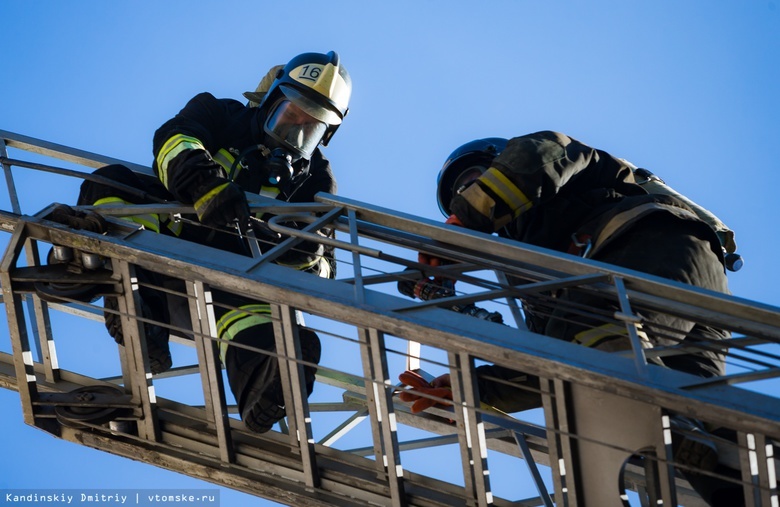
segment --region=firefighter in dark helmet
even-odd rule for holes
[[[673,191],[650,172],[558,132],[544,131],[509,139],[487,138],[466,143],[449,155],[438,177],[437,201],[448,223],[623,267],[728,294],[726,266],[735,271],[739,264],[733,232],[705,209]],[[550,337],[610,352],[631,350],[626,325],[607,317],[583,312],[582,308],[604,309],[603,315],[612,315],[619,310],[614,301],[593,293],[563,288],[548,299],[524,303],[525,319],[530,330]],[[724,375],[724,354],[716,347],[708,349],[705,344],[729,338],[729,332],[671,315],[642,310],[639,334],[644,347],[704,344],[699,351],[653,359],[656,364],[702,377]],[[506,412],[517,412],[542,406],[538,378],[496,365],[484,365],[477,367],[480,401]],[[675,457],[685,464],[712,471],[717,465],[717,451],[699,422],[675,416],[672,425],[703,438],[675,438]],[[692,485],[709,501],[717,495],[741,494],[724,483],[689,473]],[[444,374],[422,388],[445,398],[450,376]],[[417,411],[435,403],[408,391],[402,399],[418,402]],[[443,261],[421,253],[420,262],[437,265]]]
[[[700,218],[692,207],[671,194],[649,193],[638,180],[633,165],[560,133],[545,131],[510,139],[490,138],[473,141],[453,151],[439,174],[437,200],[449,223],[488,233],[494,233],[531,244],[612,264],[721,292],[728,293],[723,246],[715,229]],[[571,305],[542,309],[531,306],[526,309],[529,328],[541,334],[605,351],[619,351],[631,349],[624,327],[588,319],[571,311]],[[729,337],[725,331],[664,315],[646,314],[642,333],[646,346],[671,345],[699,340],[719,340]],[[704,377],[724,374],[723,355],[712,350],[698,353],[664,357],[664,366]],[[500,385],[483,387],[483,400],[513,413],[524,408],[515,393],[505,400]],[[555,300],[602,306],[608,302],[594,295],[564,290],[557,294]],[[735,249],[732,232],[722,226],[730,242],[730,249]],[[664,329],[665,333],[654,333],[652,323]]]
[[[248,253],[235,228],[245,232],[251,218],[245,191],[292,202],[311,202],[317,192],[336,193],[337,185],[329,163],[318,147],[327,144],[346,116],[351,92],[351,78],[335,52],[299,54],[287,63],[272,68],[254,92],[246,92],[247,104],[231,99],[219,99],[208,93],[198,94],[155,132],[153,140],[154,170],[157,178],[145,177],[117,164],[100,168],[95,173],[123,184],[138,188],[157,198],[194,205],[199,225],[156,215],[127,217],[157,232],[239,253]],[[243,421],[253,432],[267,432],[285,413],[277,359],[272,356],[229,345],[243,344],[274,353],[275,345],[269,304],[215,291],[215,308],[221,357]],[[336,276],[332,249],[312,241],[277,259],[276,263],[329,278]],[[118,188],[86,181],[82,186],[78,204],[87,205],[122,203],[143,204],[143,200]],[[167,328],[147,323],[145,328],[152,372],[161,372],[171,367]],[[141,286],[143,318],[169,323],[175,317],[170,294]],[[301,326],[299,332],[303,361],[316,365],[320,358],[320,340],[314,332]],[[110,333],[121,344],[123,340],[115,300],[106,297],[106,322]],[[153,286],[176,285],[176,281],[162,280],[155,273],[141,272],[138,279]],[[308,394],[312,392],[316,367],[304,367]],[[328,237],[334,232],[325,228],[317,233]]]

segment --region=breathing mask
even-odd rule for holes
[[[299,159],[310,159],[314,151],[321,141],[329,125],[315,118],[302,108],[289,100],[283,99],[276,103],[269,113],[264,126],[265,133],[281,148],[286,150],[291,158],[290,162],[293,163]]]
[[[279,186],[284,184],[292,178],[294,171],[292,164],[293,160],[292,155],[282,148],[277,148],[273,150],[265,161],[265,167],[268,173],[268,183]]]

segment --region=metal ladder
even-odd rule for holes
[[[177,203],[99,208],[111,226],[107,235],[75,230],[51,220],[52,205],[32,215],[22,214],[11,167],[84,178],[89,169],[120,161],[0,130],[0,154],[12,209],[0,212],[0,227],[8,238],[0,270],[0,284],[10,332],[9,349],[0,349],[0,385],[20,393],[25,423],[44,429],[54,436],[149,463],[289,505],[520,505],[525,506],[704,505],[682,475],[671,446],[671,417],[684,416],[726,431],[734,438],[713,437],[723,464],[737,472],[724,480],[743,484],[745,506],[777,506],[776,455],[780,433],[780,407],[776,392],[754,387],[780,375],[780,309],[458,228],[341,197],[320,193],[315,204],[289,204],[257,196],[251,206],[276,216],[267,225],[287,239],[254,258],[233,254],[149,232],[119,218],[136,213],[185,214],[192,209]],[[546,338],[525,329],[520,302],[539,301],[563,287],[591,291],[613,299],[622,309],[613,316],[634,336],[644,307],[733,331],[726,352],[732,370],[727,376],[708,380],[648,364],[655,357],[690,352],[690,348],[641,349],[620,356]],[[256,436],[237,418],[222,377],[210,293],[214,288],[271,303],[288,416],[276,430]],[[40,298],[40,283],[95,283],[119,301],[126,344],[107,363],[115,363],[112,373],[98,376],[60,362],[57,351],[68,331],[53,327],[52,312],[68,314],[102,327],[101,302],[47,301]],[[161,375],[150,375],[139,311],[137,268],[185,281],[191,319],[188,329],[173,328],[175,367]],[[541,409],[533,422],[523,413],[505,415],[479,403],[476,366],[487,362],[540,377]],[[327,224],[336,229],[338,278],[326,280],[278,266],[272,260],[305,239],[324,241],[308,232]],[[397,396],[399,374],[407,368],[429,375],[452,374],[454,402],[416,415]],[[457,261],[441,271],[458,282],[458,296],[426,302],[413,301],[396,292],[398,280],[431,274],[415,261],[420,250]],[[296,313],[305,315],[307,326],[321,334],[324,352],[313,397],[304,396],[303,365],[296,337]],[[92,272],[51,273],[40,253],[51,244],[97,255],[106,265]],[[457,303],[473,303],[501,312],[510,324],[488,322],[446,309]],[[79,165],[79,170],[9,157],[8,148]],[[444,478],[425,468],[425,458],[439,452],[455,463]],[[184,394],[166,384],[173,376],[194,386]],[[284,226],[289,219],[311,224],[302,231]],[[510,466],[521,472],[508,480],[498,473]],[[141,173],[150,169],[125,163]]]

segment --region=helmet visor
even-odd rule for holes
[[[297,152],[305,159],[309,159],[326,132],[328,125],[314,118],[293,103],[287,100],[282,100],[266,120],[265,131],[291,149]]]
[[[282,84],[279,88],[284,96],[289,99],[311,116],[330,125],[339,125],[342,121],[342,117],[333,110],[333,106],[329,107],[325,105],[323,100],[316,101],[293,87]]]
[[[463,170],[458,171],[458,164],[456,163],[449,167],[446,167],[440,172],[437,184],[437,200],[440,209],[445,216],[451,215],[451,202],[453,198],[461,193],[469,186],[475,182],[487,169],[481,165],[472,165],[468,166]]]
[[[452,195],[454,196],[459,194],[462,192],[482,175],[487,169],[483,166],[476,165],[468,168],[461,173],[455,180],[452,187]]]

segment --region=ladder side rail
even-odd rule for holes
[[[157,409],[157,398],[149,364],[145,335],[144,324],[133,317],[139,315],[142,304],[135,267],[128,262],[115,259],[113,263],[115,273],[121,275],[122,293],[117,296],[120,310],[123,314],[121,320],[122,332],[124,339],[127,371],[126,376],[130,383],[124,387],[131,392],[134,402],[140,406],[143,417],[139,420],[138,427],[139,435],[146,439],[156,441],[160,439],[160,431],[156,413]]]
[[[374,400],[376,404],[376,412],[382,455],[382,462],[385,468],[386,478],[390,493],[392,507],[405,507],[408,503],[403,467],[401,461],[398,432],[397,420],[392,399],[394,389],[389,376],[384,333],[376,328],[360,328],[361,341],[365,341],[367,346],[363,348],[363,353],[367,355],[366,360],[371,366],[371,385],[366,387],[374,390]]]
[[[475,371],[474,358],[464,353],[455,353],[449,352],[448,357],[452,387],[454,415],[459,427],[458,433],[465,481],[467,488],[471,490],[477,501],[479,507],[494,505],[489,472],[487,448],[485,434],[485,426],[482,419],[482,415],[477,409],[480,405]]]
[[[591,274],[595,272],[622,277],[633,291],[669,300],[664,309],[673,310],[675,304],[687,304],[708,316],[714,324],[730,328],[735,320],[744,323],[747,333],[754,329],[759,333],[780,341],[780,329],[777,325],[779,309],[773,306],[711,291],[589,259],[584,259],[523,243],[436,222],[422,218],[385,209],[348,199],[321,193],[316,196],[317,201],[356,210],[359,219],[418,236],[420,248],[436,247],[438,251],[446,251],[449,258],[478,263],[487,269],[495,267],[512,275],[514,265],[519,260],[524,264],[536,265],[571,276]],[[490,249],[485,248],[485,240],[489,241]]]
[[[30,318],[30,325],[37,354],[44,366],[47,381],[54,382],[59,378],[59,370],[57,354],[52,330],[48,304],[36,295],[32,294],[25,297],[28,314]],[[39,264],[38,242],[28,239],[25,243],[26,260],[28,266],[34,266]]]
[[[290,438],[299,450],[307,486],[312,487],[320,487],[320,475],[317,463],[310,412],[305,383],[304,368],[299,336],[296,321],[295,310],[286,305],[274,305],[271,308],[280,373],[283,380],[283,388],[285,399],[292,402],[286,407],[290,424]]]
[[[36,139],[31,137],[0,130],[0,137],[5,145],[35,153],[70,161],[93,168],[113,163],[121,163],[136,171],[148,174],[152,171],[147,167],[121,160]],[[359,211],[361,219],[368,219],[380,225],[389,220],[395,228],[438,240],[438,235],[431,234],[430,225],[434,225],[434,229],[442,229],[441,225],[416,217],[375,207],[371,207],[357,201],[322,193],[317,195],[317,201],[332,205],[343,206]],[[733,310],[734,315],[729,315],[729,319],[743,315],[753,315],[753,319],[765,323],[772,323],[772,318],[767,312],[774,313],[777,309],[741,299],[744,304]],[[676,303],[691,301],[691,294],[683,294],[674,299]],[[704,300],[699,304],[704,307],[712,307],[713,301]],[[651,283],[644,290],[659,288],[657,283]],[[769,329],[769,337],[778,338],[778,334]],[[732,297],[732,305],[741,300]],[[753,327],[749,326],[744,330],[749,334]],[[491,237],[500,244],[501,238]],[[724,309],[718,307],[717,312],[722,313]],[[570,269],[573,264],[564,262]],[[629,279],[629,283],[633,285],[636,281]],[[580,259],[577,263],[588,262]],[[449,232],[456,228],[449,227]],[[456,234],[463,231],[454,231]]]
[[[19,221],[16,226],[0,264],[0,286],[6,311],[13,354],[13,359],[17,386],[22,406],[22,411],[25,423],[35,426],[35,417],[34,402],[38,401],[39,396],[33,360],[22,303],[22,296],[14,292],[10,272],[20,255],[24,244],[27,238],[25,221]]]
[[[196,347],[201,380],[204,394],[205,408],[208,418],[213,420],[219,444],[220,458],[227,463],[235,463],[235,451],[230,428],[224,385],[219,356],[217,351],[216,328],[211,291],[202,282],[187,282],[187,291],[193,328],[193,337],[196,343]]]
[[[3,170],[11,206],[14,213],[21,214],[21,208],[16,187],[11,164],[5,161],[8,157],[6,140],[1,138],[0,139],[0,159]]]
[[[146,166],[66,146],[3,130],[0,130],[0,137],[7,146],[18,149],[70,162],[92,168],[98,168],[106,165],[117,164],[122,164],[134,171],[146,174],[153,174],[151,168]]]

